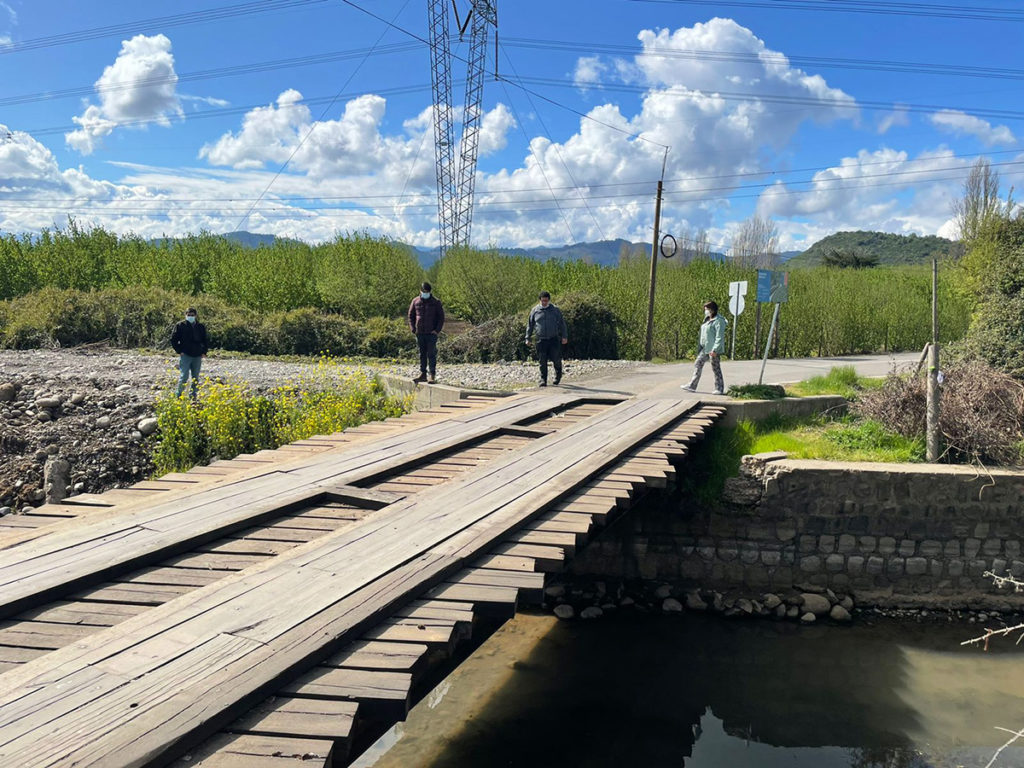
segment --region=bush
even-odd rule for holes
[[[569,342],[565,350],[565,355],[570,358],[581,359],[618,359],[618,323],[615,314],[604,300],[594,295],[574,291],[561,297],[557,304],[564,316],[569,332]]]
[[[416,337],[410,331],[407,321],[403,319],[391,319],[383,317],[374,317],[366,320],[363,324],[364,333],[360,345],[360,354],[370,357],[409,357],[418,351]]]
[[[526,315],[507,315],[480,324],[454,338],[445,340],[439,347],[439,355],[444,362],[477,363],[489,363],[499,361],[528,360],[528,351],[524,343]]]
[[[953,364],[944,373],[944,379],[940,389],[940,410],[939,429],[947,460],[1013,465],[1021,462],[1021,447],[1024,440],[1024,386],[1010,375],[997,371],[982,361],[966,361]],[[891,374],[882,388],[864,393],[854,408],[857,413],[879,422],[887,429],[909,438],[923,439],[925,435],[927,378]]]
[[[727,394],[731,397],[736,399],[755,400],[771,400],[784,398],[786,395],[785,389],[780,385],[748,384],[744,385],[734,385],[729,388]]]

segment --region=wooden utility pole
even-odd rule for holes
[[[650,361],[653,356],[653,325],[655,298],[657,264],[659,255],[660,225],[660,220],[662,200],[663,184],[668,148],[666,148],[662,169],[662,173],[657,185],[657,191],[654,224],[654,235],[652,244],[648,308],[647,313],[645,351],[645,360]]]
[[[928,350],[928,371],[926,420],[927,460],[932,463],[938,460],[940,452],[939,427],[940,408],[939,397],[939,367],[937,274],[937,258],[933,256],[932,263],[932,340]]]

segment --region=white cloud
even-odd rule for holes
[[[574,77],[575,83],[581,87],[594,84],[599,82],[604,73],[608,70],[608,66],[597,57],[581,57],[577,62]]]
[[[902,105],[896,105],[892,111],[882,116],[879,121],[877,131],[881,135],[885,135],[893,126],[905,126],[909,125],[909,112],[906,106]]]
[[[1012,145],[1016,143],[1016,138],[1010,129],[1005,125],[993,126],[987,121],[959,110],[943,110],[929,116],[930,121],[941,130],[958,136],[973,135],[988,146],[999,145]]]
[[[65,135],[65,140],[70,147],[86,155],[91,154],[120,123],[127,123],[134,127],[140,127],[152,123],[169,126],[171,117],[184,115],[177,92],[177,80],[170,40],[162,34],[152,36],[138,35],[123,42],[117,58],[112,65],[107,66],[95,85],[100,104],[89,104],[82,115],[72,118],[79,128]]]
[[[516,124],[513,116],[509,109],[502,104],[498,104],[493,110],[485,113],[481,122],[479,141],[479,156],[485,157],[505,149],[508,142],[508,132]]]

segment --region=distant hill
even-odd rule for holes
[[[269,234],[252,233],[247,231],[236,231],[221,235],[228,240],[240,244],[245,247],[255,248],[262,246],[272,246],[276,241],[289,242],[300,242],[291,238],[282,238]]]
[[[817,242],[801,254],[789,260],[788,265],[793,267],[814,266],[821,265],[824,254],[833,250],[846,251],[855,251],[864,255],[877,257],[880,265],[893,265],[926,263],[935,255],[942,257],[957,254],[960,246],[957,242],[936,236],[901,235],[890,233],[862,231],[834,233]]]
[[[590,263],[606,266],[613,266],[619,263],[620,255],[625,252],[649,257],[651,244],[633,242],[621,239],[579,243],[560,246],[527,248],[497,248],[497,252],[502,255],[526,257],[540,261],[546,261],[550,259],[570,260],[580,260]],[[438,249],[415,248],[416,255],[425,268],[432,266],[438,259]],[[721,260],[726,256],[717,252],[711,252],[710,259]]]

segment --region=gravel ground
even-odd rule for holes
[[[90,349],[0,351],[0,515],[46,502],[45,472],[59,479],[58,495],[101,491],[138,481],[154,473],[150,458],[153,442],[152,403],[157,391],[177,380],[176,358],[120,350]],[[265,391],[290,381],[298,382],[314,368],[312,364],[213,356],[203,363],[204,376],[245,381],[255,390]],[[500,363],[483,365],[463,364],[439,367],[438,383],[475,389],[511,390],[535,384],[538,378],[536,364]],[[632,368],[640,364],[629,361],[566,361],[564,381],[569,382]],[[365,363],[342,364],[342,372],[361,370],[412,378],[418,374],[418,365],[383,363],[372,365]]]

